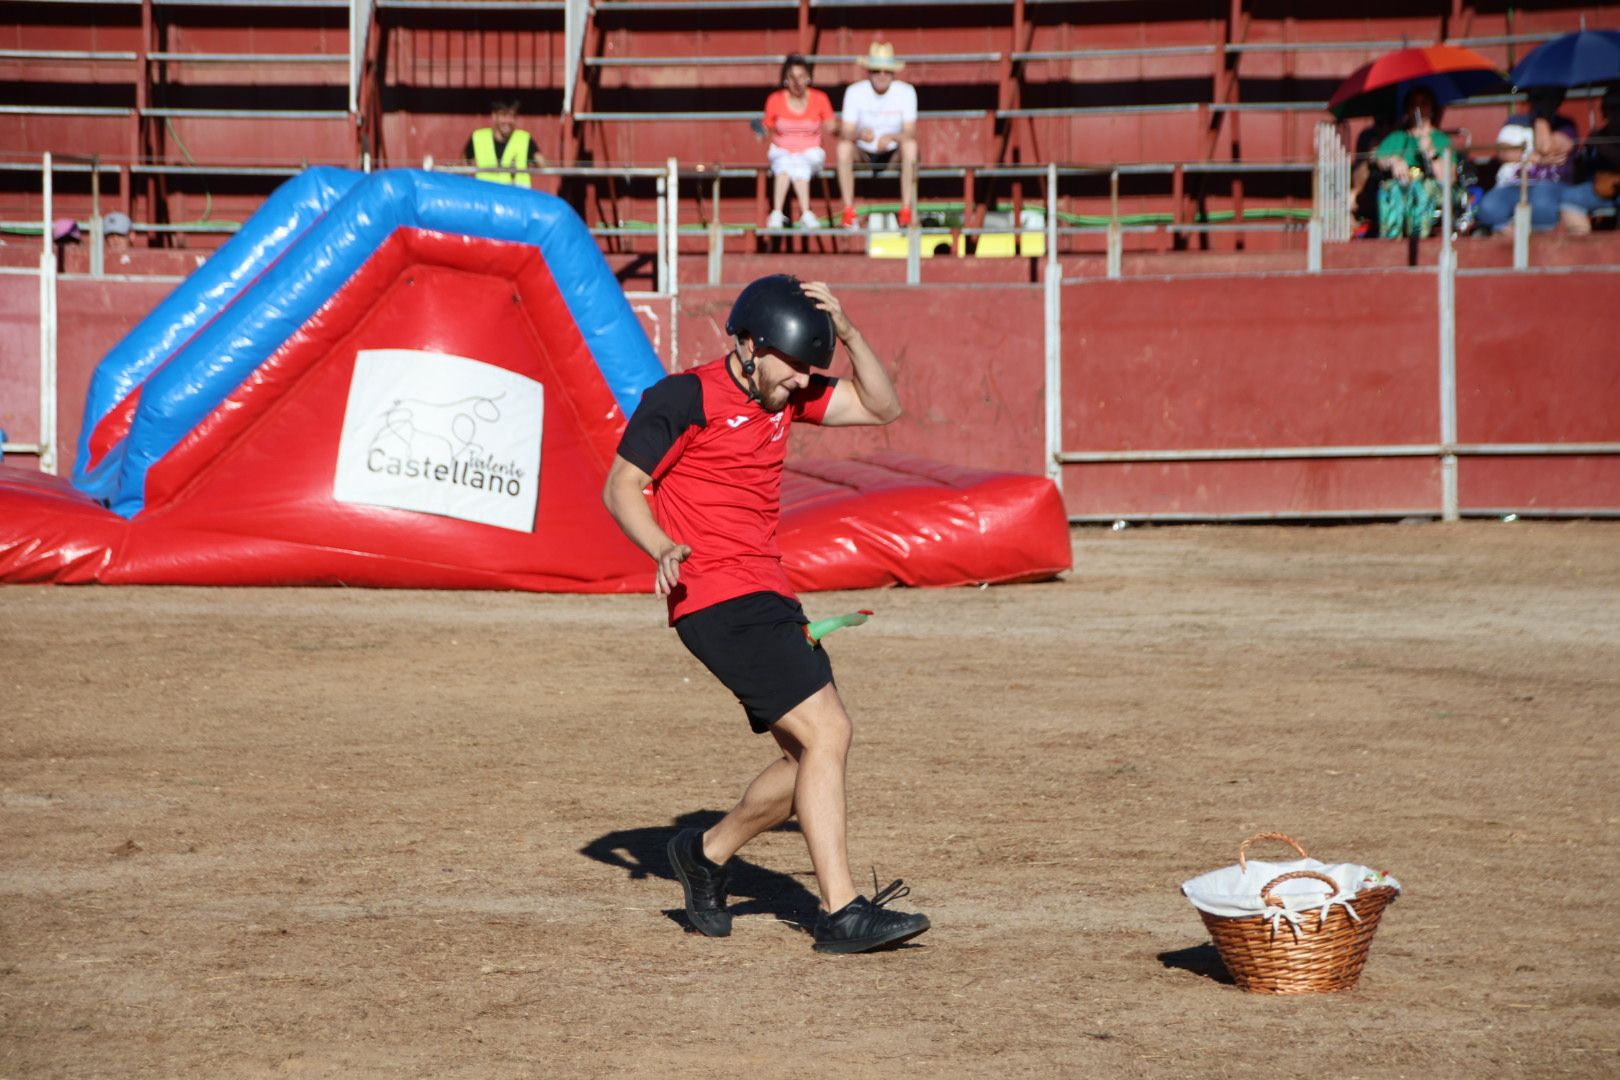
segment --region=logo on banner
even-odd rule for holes
[[[537,381],[496,366],[463,357],[408,349],[364,350],[357,354],[341,436],[333,492],[338,502],[388,507],[450,517],[532,533],[537,505],[543,420],[543,386]]]

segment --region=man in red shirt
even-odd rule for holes
[[[725,329],[735,345],[726,355],[690,371],[667,377],[647,390],[628,424],[604,489],[604,502],[624,533],[656,561],[655,592],[667,598],[671,621],[686,646],[739,698],[755,733],[770,732],[783,753],[753,780],[736,806],[708,831],[684,830],[671,839],[668,851],[693,926],[711,938],[730,934],[725,864],[748,840],[798,814],[823,902],[814,930],[814,949],[826,952],[861,952],[898,944],[930,928],[926,916],[891,911],[882,905],[907,893],[898,880],[869,899],[856,894],[846,847],[845,772],[853,725],[837,693],[826,652],[805,633],[806,618],[787,579],[775,539],[788,431],[795,420],[831,426],[888,424],[900,416],[900,403],[885,368],[825,284],[775,275],[752,282],[736,299]],[[848,380],[813,373],[828,367],[841,340],[854,368]],[[652,485],[651,508],[642,492]]]

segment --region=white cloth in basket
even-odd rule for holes
[[[1199,910],[1221,917],[1246,917],[1261,915],[1285,918],[1296,926],[1299,912],[1320,910],[1325,918],[1327,907],[1353,900],[1358,891],[1386,885],[1400,891],[1400,883],[1392,876],[1361,865],[1347,863],[1325,864],[1313,857],[1282,862],[1271,862],[1249,859],[1245,870],[1236,864],[1195,877],[1182,885],[1182,891]],[[1301,870],[1314,871],[1330,878],[1338,885],[1338,892],[1330,897],[1325,883],[1312,878],[1300,878],[1282,882],[1272,891],[1283,903],[1283,908],[1267,907],[1261,897],[1261,888],[1280,875]],[[1354,919],[1354,905],[1347,905]]]

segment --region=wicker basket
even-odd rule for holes
[[[1354,987],[1364,966],[1383,911],[1399,893],[1394,887],[1380,886],[1358,891],[1351,902],[1360,921],[1351,918],[1342,904],[1333,906],[1324,921],[1312,915],[1301,918],[1297,928],[1278,928],[1264,916],[1222,917],[1199,911],[1223,962],[1240,988],[1249,992],[1279,994],[1330,993]],[[1284,880],[1315,877],[1337,890],[1335,881],[1313,871],[1298,871],[1277,876],[1261,889],[1262,900],[1269,906],[1282,906],[1283,901],[1271,891]],[[1246,869],[1246,851],[1250,844],[1263,840],[1281,840],[1292,846],[1302,858],[1310,857],[1296,841],[1282,833],[1261,833],[1243,842],[1239,850],[1239,866]]]

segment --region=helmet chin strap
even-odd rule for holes
[[[740,339],[732,351],[732,355],[738,359],[741,370],[748,383],[745,389],[748,399],[762,404],[763,400],[758,391],[758,383],[755,375],[756,363],[753,359],[744,359],[741,352]]]

